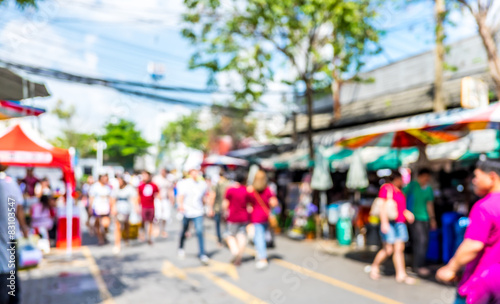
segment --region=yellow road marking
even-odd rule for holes
[[[247,304],[265,304],[268,303],[254,296],[240,288],[230,283],[215,275],[207,270],[199,272],[202,274],[222,289],[234,297]]]
[[[285,261],[281,259],[273,259],[272,263],[291,270],[298,273],[302,274],[331,285],[348,291],[381,303],[388,304],[402,304],[402,303],[391,299],[370,291],[364,289],[339,280],[332,278],[328,276],[311,270],[289,262]],[[256,255],[256,251],[250,248],[246,248],[244,253],[254,256]],[[208,237],[211,239],[215,239],[215,237]]]
[[[187,279],[187,275],[182,269],[178,268],[170,262],[168,261],[164,261],[162,269],[162,273],[166,276],[170,278],[177,278],[182,280],[186,280]]]
[[[214,260],[210,260],[208,265],[199,267],[182,269],[187,272],[193,272],[208,271],[214,273],[223,273],[227,275],[233,279],[234,281],[238,281],[239,277],[238,272],[235,266],[235,265],[218,261]]]
[[[265,304],[266,302],[261,300],[240,288],[217,276],[213,273],[225,273],[233,279],[235,280],[239,279],[236,268],[233,265],[217,261],[211,260],[208,266],[204,266],[193,268],[181,269],[177,267],[169,261],[164,261],[162,272],[166,277],[175,278],[189,282],[195,286],[200,286],[199,282],[193,280],[188,277],[187,273],[195,273],[203,275],[215,284],[232,296],[247,304]]]
[[[115,303],[112,296],[107,287],[103,279],[99,268],[88,247],[83,245],[82,250],[83,254],[86,258],[88,262],[88,266],[93,277],[97,285],[102,299],[104,304],[113,304]]]
[[[303,274],[315,279],[322,281],[336,287],[340,288],[381,303],[388,304],[402,304],[402,303],[361,288],[330,277],[325,275],[294,264],[280,259],[275,259],[271,262],[278,265],[289,269],[295,272]]]

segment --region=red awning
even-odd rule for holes
[[[0,134],[0,163],[12,166],[41,167],[55,167],[60,168],[63,172],[65,180],[75,186],[75,181],[70,154],[68,150],[57,148],[53,146],[28,130],[23,129],[19,124],[7,130],[4,134]]]

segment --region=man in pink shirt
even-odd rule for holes
[[[247,241],[246,234],[246,230],[249,220],[249,214],[247,210],[247,197],[248,193],[245,185],[246,179],[246,175],[242,173],[238,173],[235,180],[235,183],[227,189],[223,203],[223,207],[227,214],[227,231],[228,229],[227,243],[232,255],[231,262],[238,266],[240,265]]]
[[[470,224],[466,231],[464,240],[449,263],[438,271],[436,276],[439,281],[450,282],[455,279],[458,272],[465,266],[464,274],[458,288],[458,293],[456,303],[500,303],[500,290],[496,284],[488,284],[492,282],[500,282],[500,240],[500,162],[492,160],[485,160],[478,163],[473,182],[476,194],[484,197],[473,206],[469,216]]]

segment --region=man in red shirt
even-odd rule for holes
[[[142,184],[138,188],[138,192],[140,200],[142,218],[143,226],[144,231],[147,231],[147,242],[152,246],[152,232],[155,210],[154,203],[159,194],[159,188],[152,181],[152,177],[150,172],[144,170],[141,175],[142,179]]]

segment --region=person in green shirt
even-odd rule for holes
[[[216,226],[216,233],[218,241],[218,245],[221,247],[223,242],[221,230],[222,212],[222,203],[224,199],[227,189],[231,183],[226,177],[225,171],[221,169],[220,176],[218,181],[212,188],[209,194],[209,203],[208,216],[214,218]]]
[[[405,193],[408,200],[408,210],[412,211],[415,216],[415,221],[410,227],[413,243],[413,269],[421,276],[426,277],[430,275],[429,269],[425,267],[426,265],[426,258],[429,241],[429,231],[437,229],[437,224],[434,209],[434,197],[433,190],[429,184],[431,179],[431,171],[428,169],[421,169],[418,173],[416,180],[409,183],[405,189]]]

